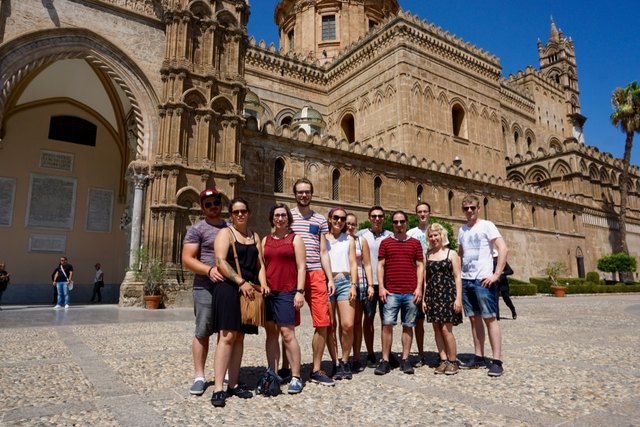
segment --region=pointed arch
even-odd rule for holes
[[[556,177],[562,177],[570,174],[571,172],[571,168],[567,162],[563,160],[558,160],[553,166],[551,170],[551,176]]]
[[[545,181],[550,178],[549,174],[547,170],[540,166],[534,166],[527,172],[526,177],[526,182],[531,183],[536,183]]]

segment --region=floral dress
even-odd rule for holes
[[[426,316],[426,320],[431,323],[449,323],[457,325],[463,322],[462,313],[455,313],[453,309],[456,296],[455,279],[454,281],[452,264],[449,258],[449,252],[448,250],[446,259],[437,261],[432,261],[427,259],[427,286],[425,300],[427,305]]]

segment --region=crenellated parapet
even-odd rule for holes
[[[527,90],[504,78],[500,80],[500,99],[502,103],[508,104],[531,115],[535,115],[535,102],[531,94]]]
[[[154,18],[159,20],[163,19],[163,14],[164,12],[172,1],[173,0],[92,0],[97,3],[104,3],[142,15],[147,17]]]

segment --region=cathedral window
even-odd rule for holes
[[[353,115],[348,114],[343,117],[341,124],[341,128],[343,137],[348,141],[346,142],[353,143],[355,140],[355,123]]]
[[[510,206],[511,216],[511,223],[514,224],[515,224],[515,204],[512,202]]]
[[[451,191],[449,191],[448,194],[448,215],[451,216],[453,215],[453,207],[454,193]]]
[[[326,15],[322,17],[322,41],[335,40],[336,38],[336,19],[335,15]]]
[[[294,30],[291,30],[287,35],[288,40],[289,50],[294,50],[295,46],[295,35]]]
[[[282,193],[284,190],[284,171],[285,165],[283,159],[279,158],[275,160],[274,171],[274,192],[278,193]]]
[[[489,218],[489,202],[488,198],[485,197],[483,201],[483,205],[484,219],[488,220]]]
[[[453,132],[454,136],[466,139],[467,135],[465,119],[465,113],[463,108],[459,104],[455,104],[452,108],[451,112],[452,116]]]
[[[336,169],[336,170],[333,171],[332,176],[332,200],[339,200],[340,196],[340,190],[339,192],[340,182],[340,171]]]
[[[423,187],[422,185],[418,185],[417,187],[416,194],[416,199],[418,203],[422,202],[423,200]]]
[[[374,205],[381,205],[381,193],[382,181],[380,177],[376,177],[374,180]]]

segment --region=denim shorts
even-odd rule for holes
[[[415,327],[417,312],[417,306],[414,301],[415,297],[413,293],[399,294],[388,293],[386,303],[383,304],[382,317],[383,315],[383,325],[396,325],[398,312],[401,312],[401,320],[402,326],[409,327]]]
[[[350,275],[345,275],[338,278],[334,278],[335,290],[334,294],[329,297],[331,302],[342,301],[348,301],[351,287]]]
[[[212,325],[212,293],[211,289],[193,289],[194,313],[196,320],[195,336],[201,338],[209,337],[213,334]]]
[[[462,298],[464,313],[466,317],[477,316],[487,319],[497,316],[497,300],[496,283],[493,283],[490,287],[486,288],[481,285],[481,280],[472,280],[462,279]]]

